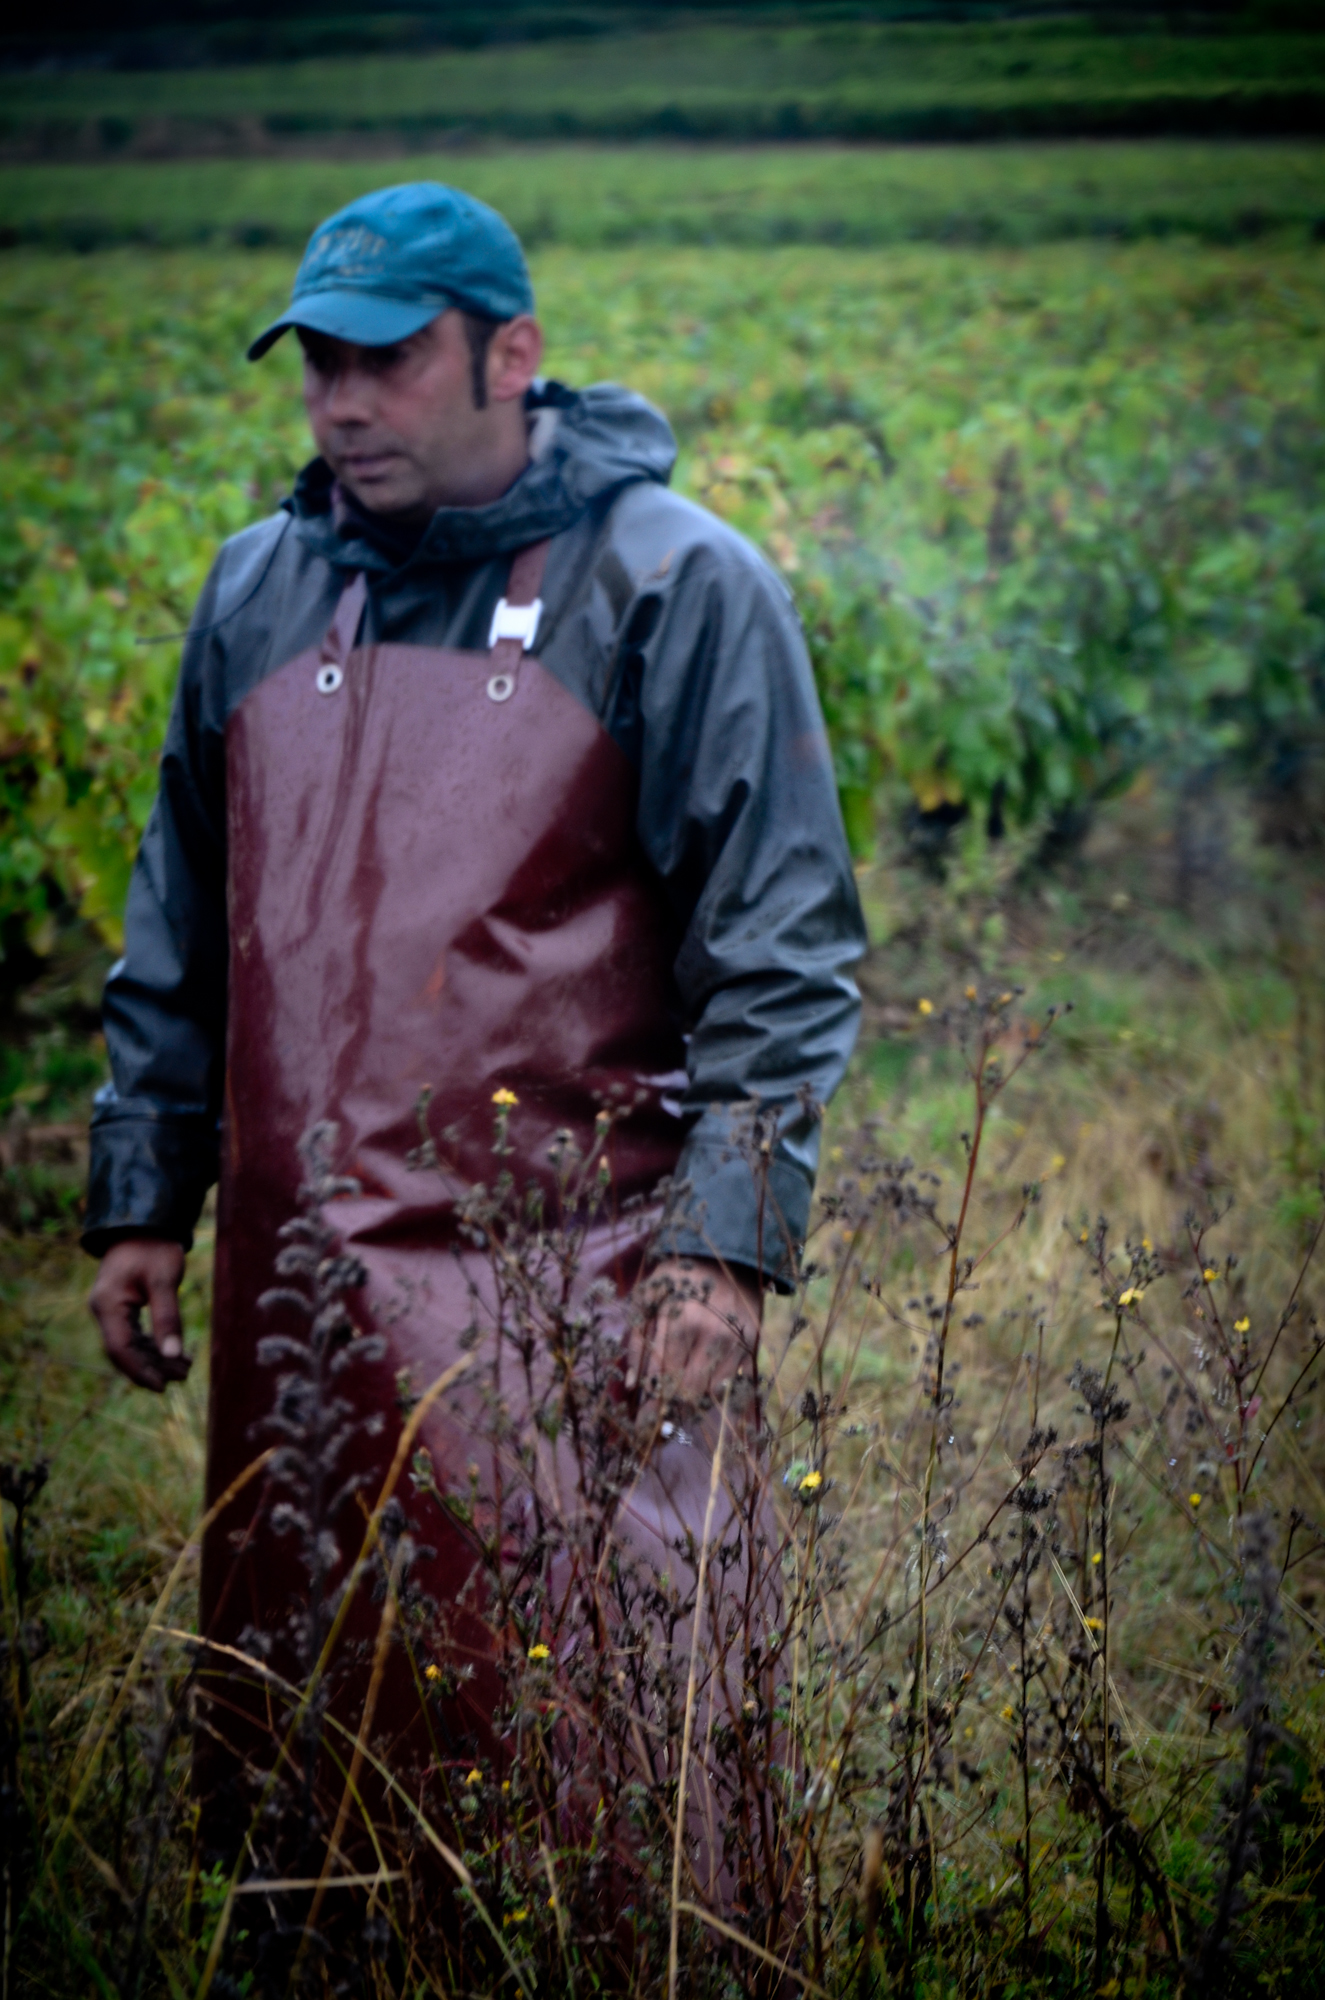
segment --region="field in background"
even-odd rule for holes
[[[442,134],[518,138],[636,138],[925,140],[1093,134],[1318,132],[1325,95],[1325,37],[1305,33],[1211,32],[1199,22],[1186,34],[1147,24],[1098,32],[1088,17],[1058,19],[884,24],[860,20],[750,25],[697,20],[657,30],[400,55],[367,54],[233,68],[129,71],[51,67],[0,76],[0,140],[10,151],[139,152],[246,151],[332,133],[374,135],[399,145]]]
[[[1181,783],[1222,762],[1257,782],[1273,770],[1311,823],[1320,725],[1323,423],[1319,343],[1325,312],[1325,257],[1314,243],[1253,248],[1065,243],[971,253],[920,245],[877,251],[546,248],[535,260],[554,373],[573,383],[616,376],[668,413],[682,443],[678,482],[758,541],[791,584],[809,632],[852,842],[868,856],[882,813],[1056,837],[1092,802],[1157,762]],[[182,629],[217,542],[278,504],[306,450],[293,343],[252,368],[241,357],[253,330],[275,314],[290,276],[287,257],[120,252],[79,260],[13,252],[0,311],[0,430],[11,471],[0,505],[0,676],[6,689],[0,888],[7,951],[43,952],[66,916],[79,912],[115,940],[130,860],[150,804]]]
[[[973,1251],[994,1246],[1032,1190],[1027,1219],[982,1264],[951,1328],[957,1402],[936,1514],[916,1499],[931,1367],[926,1318],[942,1260],[904,1233],[848,1297],[819,1372],[813,1342],[831,1316],[821,1284],[783,1365],[790,1449],[802,1450],[805,1387],[841,1399],[815,1440],[826,1537],[845,1562],[831,1608],[842,1645],[884,1550],[889,1568],[876,1703],[836,1786],[805,1786],[834,1992],[870,1991],[866,1926],[879,1924],[876,1994],[896,1986],[901,1935],[917,1992],[1173,1995],[1178,1958],[1116,1849],[1111,1874],[1043,1690],[1086,1685],[1108,1637],[1110,1693],[1084,1716],[1117,1800],[1169,1883],[1183,1951],[1200,1950],[1236,1862],[1232,1988],[1291,1999],[1319,1974],[1325,1730],[1322,1418],[1318,1392],[1270,1419],[1316,1341],[1325,1280],[1312,1268],[1257,1397],[1237,1390],[1208,1335],[1210,1304],[1268,1342],[1319,1217],[1325,1150],[1325,901],[1320,886],[1321,699],[1325,678],[1325,251],[1313,237],[1320,154],[1310,147],[1080,146],[902,153],[558,151],[433,158],[527,229],[557,374],[630,381],[669,411],[683,446],[679,482],[758,540],[795,589],[814,647],[873,938],[860,1054],[826,1134],[824,1190],[848,1189],[868,1145],[938,1172],[943,1213],[959,1198],[972,1103],[957,1041],[970,986],[1022,1024],[1074,1003],[992,1109],[971,1221]],[[26,1675],[25,1735],[2,1743],[43,1851],[199,1507],[210,1224],[192,1260],[186,1313],[198,1362],[188,1388],[152,1402],[106,1375],[81,1303],[92,1269],[75,1246],[81,1125],[105,1064],[95,1014],[178,662],[178,635],[216,542],[274,505],[306,451],[291,349],[250,370],[242,346],[286,295],[291,256],[213,249],[8,253],[0,312],[0,850],[0,1442],[11,1556],[17,1470],[47,1461],[51,1478],[26,1508],[22,1605],[7,1570],[9,1694]],[[220,1890],[191,1873],[184,1745],[160,1734],[185,1658],[160,1648],[80,1808],[80,1833],[17,1933],[15,1992],[109,1994],[132,1958],[145,1994],[195,1992]],[[359,186],[417,170],[414,160],[7,169],[12,226],[53,240],[288,241]],[[917,1933],[899,1913],[900,1846],[873,1893],[863,1884],[870,1827],[891,1824],[912,1664],[905,1620],[919,1543],[958,1552],[934,1630],[933,1726],[945,1747],[925,1795],[933,1871]],[[1263,1709],[1290,1748],[1248,1854],[1224,1809],[1247,1765],[1251,1571],[1239,1516],[1263,1507],[1276,1523],[1276,1630]],[[1036,1465],[1058,1525],[1033,1582],[1029,1656],[998,1604],[1026,1564],[1028,1503],[968,1548],[1038,1422],[1059,1432]],[[1115,1506],[1103,1563],[1078,1366],[1107,1370],[1122,1319],[1131,1411],[1109,1434]],[[1184,1219],[1233,1206],[1195,1263]],[[188,1625],[195,1582],[187,1563],[172,1615]],[[142,1892],[148,1957],[132,1942]],[[1113,1264],[1092,1247],[1104,1214]]]
[[[317,221],[368,188],[427,177],[460,185],[505,213],[530,249],[557,244],[589,249],[644,243],[762,247],[799,242],[861,247],[917,242],[1014,245],[1081,237],[1133,240],[1179,235],[1222,244],[1281,237],[1298,242],[1325,237],[1325,148],[1308,142],[1097,142],[1080,139],[1059,143],[873,148],[812,145],[733,148],[685,146],[501,148],[337,159],[181,160],[165,169],[154,163],[0,165],[0,242],[86,250],[118,244],[301,248]]]

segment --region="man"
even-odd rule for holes
[[[371,194],[320,226],[299,269],[290,310],[253,343],[254,361],[291,327],[303,346],[305,403],[318,452],[280,512],[225,544],[196,611],[104,1015],[113,1078],[96,1100],[85,1245],[102,1260],[91,1302],[114,1366],[154,1392],[186,1375],[177,1294],[191,1234],[222,1143],[209,1460],[213,1500],[251,1457],[271,1388],[253,1364],[280,1226],[298,1205],[297,1140],[319,1118],[335,1123],[338,1167],[358,1188],[333,1205],[341,1236],[369,1273],[362,1308],[390,1349],[374,1390],[391,1422],[399,1368],[421,1381],[452,1352],[469,1315],[455,1215],[466,1188],[490,1174],[495,1101],[516,1179],[550,1187],[549,1148],[567,1131],[587,1157],[606,1127],[618,1206],[589,1260],[624,1293],[646,1263],[680,1302],[656,1317],[655,1351],[631,1364],[692,1404],[752,1365],[764,1286],[785,1284],[806,1229],[818,1139],[814,1110],[841,1078],[859,1008],[848,972],[863,932],[806,652],[787,592],[754,550],[715,518],[667,491],[675,450],[666,421],[640,398],[607,384],[576,393],[538,377],[542,340],[520,244],[498,216],[458,191],[421,183]],[[748,1106],[777,1127],[761,1176],[734,1136]],[[226,1545],[212,1537],[204,1567],[204,1620],[230,1589]],[[437,1173],[409,1166],[424,1090]],[[664,1175],[685,1192],[660,1229],[651,1191]]]
[[[626,752],[639,776],[638,837],[667,894],[681,942],[674,969],[689,1046],[678,1173],[690,1183],[694,1224],[675,1248],[713,1264],[708,1307],[695,1300],[670,1315],[664,1359],[685,1393],[698,1394],[735,1358],[727,1316],[748,1327],[757,1315],[756,1196],[748,1166],[732,1157],[727,1110],[749,1098],[781,1114],[762,1276],[780,1280],[806,1225],[818,1134],[797,1093],[826,1098],[841,1077],[859,1007],[845,969],[862,948],[862,929],[805,654],[784,589],[744,541],[665,489],[675,452],[666,424],[644,401],[606,385],[578,395],[536,379],[542,344],[520,246],[497,216],[459,192],[424,183],[371,195],[324,224],[311,241],[289,311],[252,346],[254,360],[291,326],[305,345],[305,399],[318,452],[281,513],[227,543],[199,605],[162,762],[162,786],[131,888],[124,954],[107,982],[105,1024],[113,1077],[95,1107],[85,1246],[103,1260],[92,1303],[114,1365],[156,1391],[187,1373],[176,1296],[201,1199],[216,1170],[216,1132],[223,1092],[226,976],[224,735],[227,719],[262,678],[323,634],[348,570],[367,572],[369,621],[378,636],[482,643],[514,549],[550,536],[539,657]]]

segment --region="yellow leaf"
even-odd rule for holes
[[[951,774],[931,772],[913,777],[910,781],[912,791],[922,812],[934,812],[944,805],[956,806],[963,803],[963,793],[960,783]]]

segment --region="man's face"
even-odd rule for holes
[[[342,485],[369,511],[391,515],[425,517],[442,505],[478,505],[497,497],[521,468],[511,455],[524,438],[523,395],[536,371],[542,343],[536,323],[526,316],[498,328],[488,354],[486,407],[476,406],[471,352],[462,313],[449,308],[417,333],[396,345],[370,348],[299,328],[304,354],[304,398],[316,445]]]

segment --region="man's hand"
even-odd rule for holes
[[[123,1240],[106,1251],[88,1304],[100,1327],[107,1355],[115,1367],[135,1383],[160,1394],[170,1382],[185,1380],[192,1362],[183,1352],[178,1292],[184,1269],[185,1252],[177,1242],[143,1238]],[[144,1330],[140,1319],[145,1305],[150,1311],[151,1333]]]
[[[716,1397],[737,1378],[752,1381],[763,1299],[754,1285],[737,1279],[716,1263],[704,1260],[670,1259],[659,1263],[641,1284],[637,1295],[649,1311],[628,1376],[628,1386],[660,1384],[663,1393],[693,1405],[707,1395]]]

